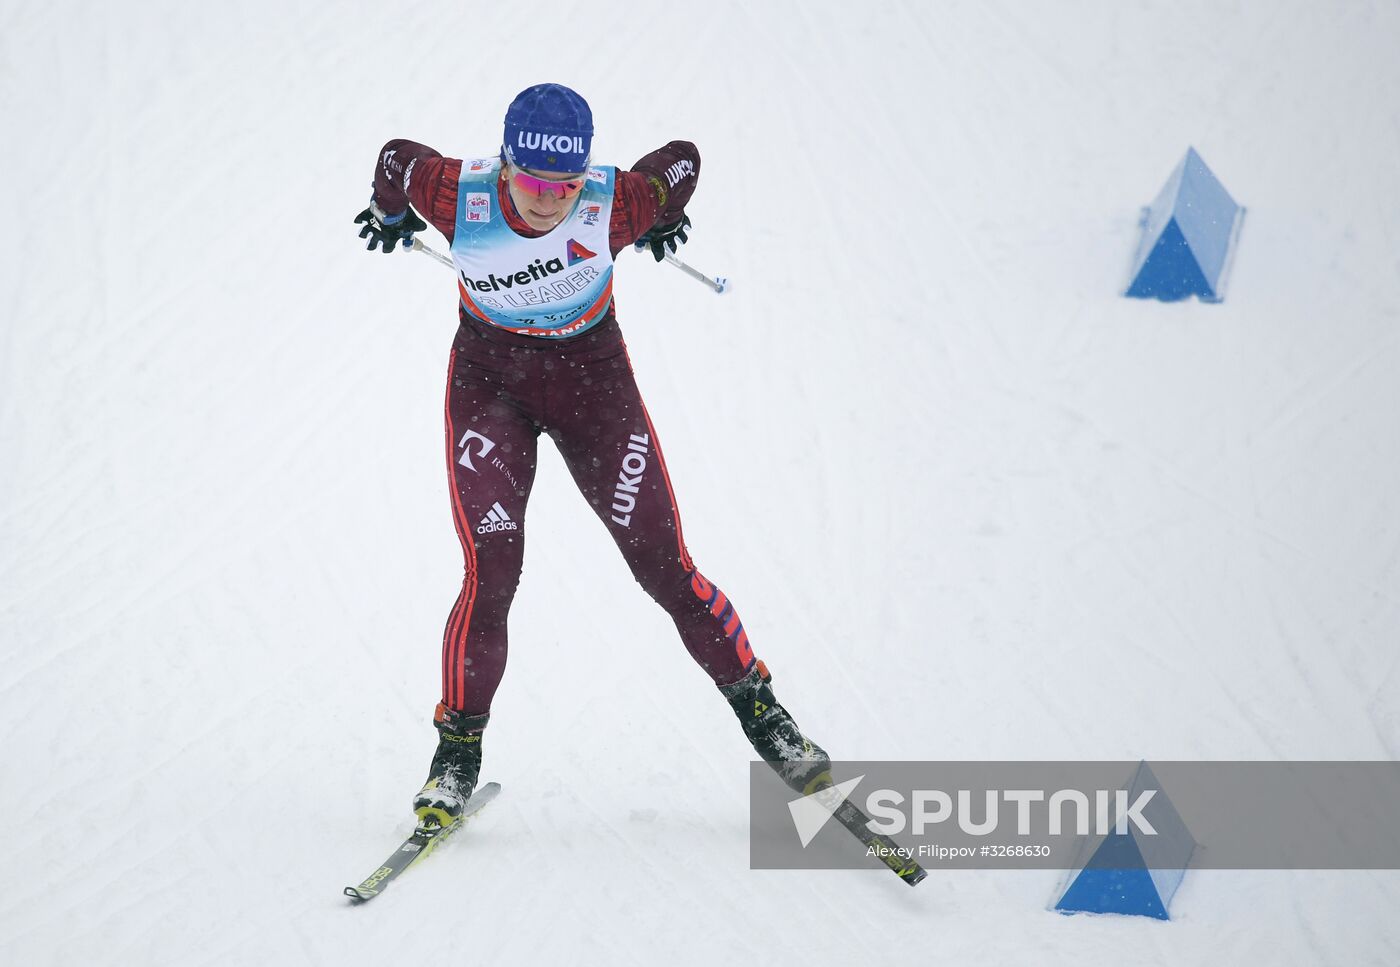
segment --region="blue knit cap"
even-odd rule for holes
[[[505,115],[503,153],[518,167],[565,173],[581,172],[585,169],[590,154],[593,129],[591,112],[586,101],[570,88],[553,82],[531,87],[520,93],[510,105]]]

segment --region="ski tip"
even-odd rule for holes
[[[364,894],[354,887],[346,886],[343,891],[344,895],[357,903],[362,903],[367,901],[375,895],[374,893]]]
[[[925,879],[928,872],[921,867],[915,865],[914,869],[906,874],[901,874],[901,878],[912,887],[917,885]]]

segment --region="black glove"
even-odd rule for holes
[[[649,246],[656,261],[664,260],[666,249],[675,254],[678,242],[683,245],[688,239],[687,230],[692,225],[688,216],[683,215],[680,220],[668,225],[656,227],[640,237],[635,244],[635,250],[639,251]]]
[[[373,250],[382,242],[384,253],[392,252],[396,243],[402,241],[404,250],[410,250],[414,232],[426,230],[427,226],[410,208],[396,215],[387,215],[371,200],[370,206],[353,219],[356,224],[365,223],[359,234],[360,238],[369,238],[366,249]]]

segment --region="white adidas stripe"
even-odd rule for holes
[[[483,525],[490,523],[506,523],[512,521],[505,509],[496,501],[480,523]]]

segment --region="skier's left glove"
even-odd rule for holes
[[[635,244],[635,250],[639,252],[649,246],[656,261],[660,262],[664,259],[667,250],[674,254],[678,245],[688,241],[687,230],[692,226],[688,216],[682,215],[681,219],[668,225],[655,227],[639,238]]]
[[[395,244],[402,241],[405,252],[411,249],[414,232],[426,230],[427,226],[410,208],[396,215],[387,215],[372,199],[369,207],[357,215],[353,222],[365,224],[359,233],[359,238],[368,238],[367,249],[374,250],[382,242],[385,254],[393,251]]]

